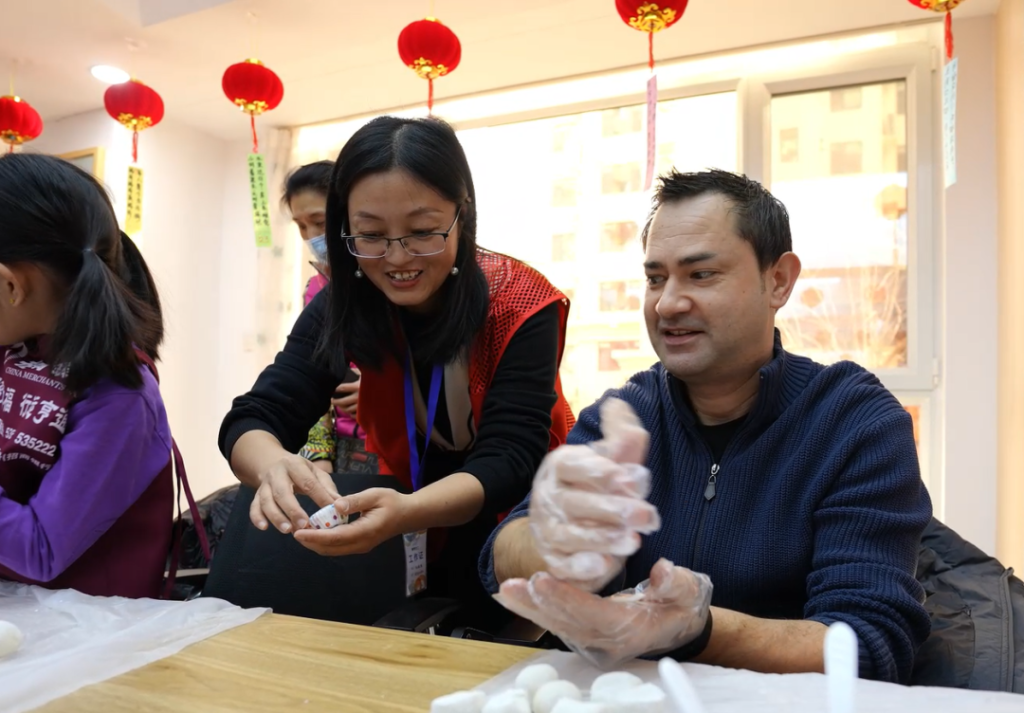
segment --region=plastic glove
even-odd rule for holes
[[[585,592],[546,573],[535,574],[530,580],[511,579],[504,582],[495,598],[506,608],[557,635],[568,647],[599,668],[609,670],[637,656],[667,653],[683,646],[702,634],[707,620],[713,589],[711,581],[706,575],[675,566],[669,560],[661,559],[652,568],[650,578],[633,589],[605,598]]]
[[[648,435],[627,403],[617,399],[608,399],[601,405],[601,429],[605,439],[586,446],[563,446],[550,453],[542,463],[534,480],[530,501],[529,522],[535,545],[552,575],[589,591],[600,591],[621,569],[626,559],[640,548],[640,534],[650,534],[661,526],[656,508],[645,500],[649,491],[650,473],[642,464],[646,457]]]

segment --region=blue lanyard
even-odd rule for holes
[[[436,415],[443,372],[442,365],[434,365],[432,372],[429,395],[424,450],[421,458],[418,450],[411,362],[407,356],[404,376],[405,410],[410,459],[410,469],[413,491],[419,490],[421,486],[421,474],[424,467],[431,436]]]

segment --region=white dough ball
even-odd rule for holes
[[[515,685],[519,688],[526,690],[531,700],[541,686],[550,682],[557,681],[559,677],[557,670],[549,664],[536,664],[525,667],[517,676],[515,680]]]
[[[640,686],[644,682],[639,677],[631,673],[623,671],[616,671],[600,675],[595,679],[590,688],[590,700],[595,701],[611,701],[619,691]]]
[[[531,713],[530,703],[528,694],[525,690],[517,688],[513,688],[498,694],[489,698],[482,709],[482,713]]]
[[[639,686],[621,689],[608,701],[608,713],[663,713],[666,706],[666,695],[658,685],[650,683],[645,683]]]
[[[481,713],[487,699],[487,695],[480,691],[460,691],[435,699],[431,704],[430,713]]]
[[[562,679],[543,684],[537,691],[533,698],[533,713],[552,713],[558,702],[563,699],[576,700],[582,700],[582,695],[578,687],[571,682]]]
[[[556,705],[551,713],[610,713],[610,710],[605,703],[583,701],[567,698],[562,698]]]
[[[14,653],[19,649],[23,641],[23,637],[22,633],[14,624],[4,621],[0,621],[0,659]]]

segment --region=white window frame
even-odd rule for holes
[[[906,82],[907,113],[908,219],[908,271],[907,310],[908,316],[907,365],[901,368],[871,370],[892,392],[930,392],[937,386],[939,345],[937,337],[937,250],[940,243],[936,210],[939,205],[933,173],[938,164],[933,125],[935,113],[933,79],[933,47],[919,44],[826,59],[812,71],[792,69],[745,78],[740,84],[738,100],[740,144],[737,152],[742,172],[771,188],[771,149],[770,102],[774,96],[831,89],[847,86],[902,80]]]

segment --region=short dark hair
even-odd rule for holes
[[[752,246],[760,268],[762,272],[776,263],[783,254],[792,251],[792,238],[788,212],[784,205],[758,182],[742,175],[718,169],[684,173],[674,170],[659,177],[649,216],[642,233],[642,243],[645,249],[650,228],[656,211],[662,205],[708,194],[719,194],[725,196],[733,205],[732,212],[735,217],[736,233]]]
[[[282,205],[288,206],[293,198],[298,194],[305,191],[313,191],[325,197],[329,193],[331,177],[334,167],[334,162],[329,160],[323,160],[301,166],[289,173],[285,180],[281,201]]]
[[[348,365],[341,346],[354,361],[375,368],[382,366],[386,354],[402,359],[404,342],[398,325],[399,311],[371,281],[355,277],[358,264],[340,236],[348,233],[348,200],[353,185],[364,176],[400,168],[460,207],[457,256],[455,262],[459,274],[449,277],[440,289],[441,307],[434,316],[417,318],[430,321],[416,332],[424,336],[410,345],[416,360],[436,364],[448,363],[464,356],[486,321],[490,290],[477,260],[477,214],[475,188],[465,153],[451,125],[434,117],[416,119],[381,116],[362,126],[342,148],[334,167],[326,210],[326,230],[331,278],[328,316],[320,351],[340,374]]]
[[[138,249],[119,228],[111,202],[101,185],[90,174],[67,162],[52,156],[21,153],[0,156],[0,262],[7,264],[27,263],[43,266],[68,288],[62,311],[48,345],[47,361],[67,366],[66,389],[75,395],[106,377],[131,388],[142,387],[136,346],[154,360],[164,333],[161,308],[154,281]]]

